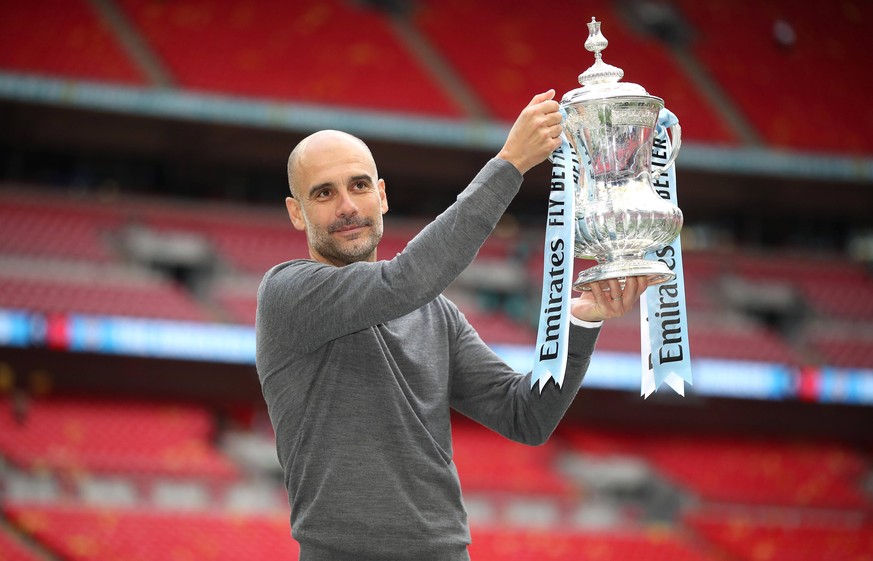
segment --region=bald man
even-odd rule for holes
[[[470,537],[458,476],[452,458],[450,409],[454,409],[513,440],[533,445],[545,442],[577,394],[603,319],[620,316],[632,308],[645,286],[645,280],[630,278],[623,289],[613,280],[608,292],[596,285],[588,295],[573,300],[567,369],[562,389],[550,384],[541,393],[531,389],[530,375],[512,371],[483,342],[455,306],[441,294],[474,257],[521,186],[523,175],[560,145],[560,111],[552,90],[534,97],[515,122],[500,153],[488,163],[451,206],[390,260],[378,260],[377,251],[388,206],[386,188],[368,148],[361,140],[339,131],[321,131],[306,138],[292,151],[287,166],[291,196],[285,200],[292,225],[306,234],[310,258],[285,262],[268,271],[259,289],[257,320],[257,369],[276,436],[276,445],[289,496],[292,534],[300,544],[300,560],[467,560]]]

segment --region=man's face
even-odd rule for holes
[[[295,228],[306,232],[311,258],[340,267],[356,261],[376,261],[376,249],[383,232],[382,216],[388,209],[383,180],[377,178],[376,166],[368,150],[355,139],[338,133],[327,133],[311,137],[298,158],[294,174],[294,197],[286,200],[288,211]]]

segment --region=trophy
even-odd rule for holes
[[[608,43],[600,30],[601,24],[593,19],[588,25],[589,35],[583,46],[594,54],[595,63],[578,77],[581,87],[564,94],[561,105],[566,114],[563,127],[570,144],[586,168],[575,187],[575,257],[597,260],[597,264],[579,274],[572,287],[577,290],[590,290],[590,283],[616,278],[622,283],[627,276],[648,276],[649,286],[672,280],[676,276],[662,261],[644,259],[646,254],[672,242],[681,230],[683,218],[680,208],[658,195],[653,184],[674,162],[680,148],[681,130],[678,123],[670,127],[673,149],[663,166],[652,167],[655,126],[664,104],[662,99],[648,94],[641,85],[618,82],[625,75],[622,69],[603,63],[602,54]]]

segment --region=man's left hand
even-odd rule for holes
[[[590,284],[591,290],[582,292],[579,297],[571,299],[571,314],[579,320],[593,322],[620,317],[633,308],[648,285],[648,276],[626,277],[623,291],[618,280],[614,279]]]

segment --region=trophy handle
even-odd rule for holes
[[[677,123],[669,127],[670,135],[672,138],[672,148],[671,153],[666,163],[661,167],[656,166],[652,168],[652,177],[655,179],[668,170],[674,163],[680,149],[681,143],[681,126]]]

